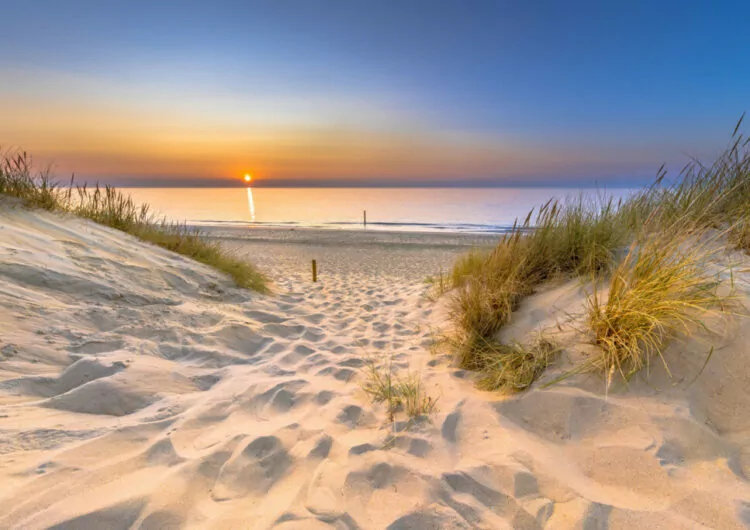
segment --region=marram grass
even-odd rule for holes
[[[750,252],[750,204],[747,210],[743,211],[739,211],[737,215],[738,219],[730,229],[728,234],[729,240],[733,247],[746,252]]]
[[[599,299],[599,292],[589,299],[588,323],[603,354],[588,364],[609,373],[614,369],[627,377],[648,365],[655,356],[660,357],[668,340],[678,333],[691,333],[701,325],[701,315],[717,302],[713,280],[705,276],[703,265],[713,257],[713,250],[684,251],[710,231],[725,233],[730,246],[750,251],[750,141],[739,132],[742,118],[735,129],[730,147],[709,166],[693,160],[672,183],[661,167],[652,186],[624,200],[552,200],[514,226],[488,254],[467,254],[457,260],[451,275],[451,316],[456,331],[453,342],[460,366],[480,372],[481,387],[507,388],[505,384],[494,384],[489,366],[504,366],[503,379],[514,380],[508,369],[515,364],[501,361],[513,347],[497,343],[495,336],[509,322],[520,301],[541,284],[556,277],[592,278],[596,284],[609,277],[608,299]],[[520,377],[529,367],[520,362],[517,369]],[[498,357],[494,365],[487,358]]]
[[[452,269],[450,277],[450,287],[458,287],[464,284],[466,280],[474,276],[477,272],[481,270],[489,255],[489,251],[482,249],[473,249],[468,252],[457,259]]]
[[[709,266],[719,249],[715,239],[701,242],[690,236],[682,222],[675,226],[646,234],[632,244],[627,255],[612,273],[606,293],[596,290],[588,296],[586,301],[588,323],[600,348],[600,354],[589,361],[589,367],[607,373],[619,372],[626,380],[640,370],[648,367],[654,358],[659,358],[669,370],[663,355],[664,348],[676,334],[691,335],[703,326],[703,320],[707,314],[721,307],[723,299],[717,294],[718,278],[709,272]]]
[[[598,274],[610,270],[614,262],[615,251],[627,243],[628,232],[620,208],[612,201],[589,202],[580,197],[570,204],[552,200],[541,207],[533,224],[531,212],[523,223],[515,225],[509,233],[504,235],[496,247],[483,259],[472,258],[459,261],[460,273],[453,273],[463,279],[452,294],[451,312],[459,334],[465,344],[460,358],[462,366],[470,368],[474,361],[471,356],[481,354],[483,344],[493,340],[494,335],[506,324],[520,301],[533,292],[536,286],[550,279],[570,275],[585,275]]]
[[[23,153],[5,155],[0,162],[0,194],[18,198],[28,207],[70,213],[128,233],[140,239],[186,256],[228,274],[238,286],[262,292],[268,292],[268,279],[250,263],[235,256],[221,247],[220,243],[204,238],[198,230],[181,223],[169,222],[157,219],[150,211],[148,205],[138,205],[127,195],[112,187],[99,187],[75,186],[71,180],[70,187],[62,187],[45,172],[34,174],[30,157]]]
[[[554,360],[559,351],[558,345],[547,339],[540,337],[528,347],[518,343],[503,344],[496,341],[488,342],[482,352],[481,367],[481,376],[477,383],[477,387],[484,390],[497,391],[510,394],[526,390],[539,378]]]

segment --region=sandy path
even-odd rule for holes
[[[452,367],[445,356],[433,357],[428,350],[439,307],[425,298],[424,270],[445,263],[461,246],[381,249],[382,243],[367,245],[244,241],[236,244],[275,275],[277,296],[267,297],[238,290],[212,270],[88,222],[16,210],[0,211],[0,522],[2,528],[668,528],[742,528],[750,523],[750,454],[748,406],[746,353],[735,353],[735,366],[709,365],[705,379],[688,392],[657,393],[642,388],[607,398],[591,386],[572,383],[509,400],[475,390],[467,374]],[[381,407],[368,404],[359,387],[358,370],[368,356],[391,355],[402,370],[420,370],[430,393],[439,398],[439,412],[415,425],[389,424]],[[540,294],[518,313],[521,322],[549,319],[573,287]],[[310,283],[306,259],[325,248],[320,283]],[[721,380],[720,402],[703,398]]]

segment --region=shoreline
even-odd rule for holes
[[[188,226],[195,228],[208,237],[230,240],[234,239],[258,242],[278,242],[302,244],[310,243],[339,245],[348,243],[394,245],[403,244],[425,246],[452,247],[490,246],[496,244],[504,233],[435,232],[427,231],[373,230],[348,228],[344,229],[309,227],[247,226],[226,226],[189,224]]]
[[[437,233],[429,232],[410,232],[378,230],[323,229],[310,227],[298,228],[254,227],[249,229],[244,227],[206,227],[195,225],[188,225],[200,230],[203,236],[219,240],[259,243],[275,243],[304,245],[308,244],[338,246],[349,245],[397,247],[453,248],[465,250],[475,247],[490,247],[496,245],[502,234]]]
[[[311,224],[307,224],[300,222],[259,222],[237,221],[216,221],[184,220],[187,225],[195,228],[218,229],[226,228],[231,229],[260,230],[266,229],[277,230],[304,230],[370,232],[401,233],[412,234],[434,234],[482,236],[501,236],[512,231],[513,225],[465,224],[451,224],[408,222],[368,222],[366,227],[362,222],[338,222]]]
[[[294,230],[266,228],[247,230],[238,228],[203,230],[204,237],[219,241],[230,250],[250,260],[278,281],[285,281],[292,272],[304,281],[310,274],[311,260],[317,260],[321,281],[331,274],[356,274],[372,277],[391,276],[423,282],[429,276],[449,272],[456,258],[474,248],[489,248],[497,244],[498,236],[374,231],[332,230],[307,228]]]

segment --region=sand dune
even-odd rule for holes
[[[584,528],[750,528],[750,327],[738,318],[715,323],[721,344],[697,381],[705,345],[697,341],[672,347],[673,378],[656,365],[648,383],[642,378],[605,394],[601,378],[579,377],[511,399],[474,389],[470,374],[453,367],[448,356],[429,352],[434,332],[445,320],[442,306],[428,300],[422,278],[460,249],[356,248],[326,243],[327,259],[337,262],[313,285],[306,274],[307,251],[288,247],[280,262],[268,243],[234,242],[274,275],[276,295],[265,296],[237,289],[216,271],[114,231],[82,220],[4,206],[0,217],[0,528],[277,528],[281,529]],[[414,424],[388,423],[384,408],[369,403],[359,386],[360,370],[368,356],[390,355],[399,369],[420,371],[430,394],[439,398],[437,413]],[[581,286],[574,282],[550,287],[526,300],[506,334],[519,339],[541,328],[554,328],[580,308]],[[572,356],[582,354],[581,335],[564,327],[557,334]],[[748,297],[750,285],[739,277],[737,291]],[[400,252],[420,256],[403,265]]]

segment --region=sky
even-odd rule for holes
[[[257,186],[565,185],[629,186],[649,181],[663,162],[676,171],[692,156],[709,159],[727,145],[737,119],[750,107],[750,2],[570,1],[337,0],[195,1],[3,0],[0,39],[0,147],[31,152],[39,167],[51,165],[58,177],[131,186],[242,186],[242,175],[251,173]]]

